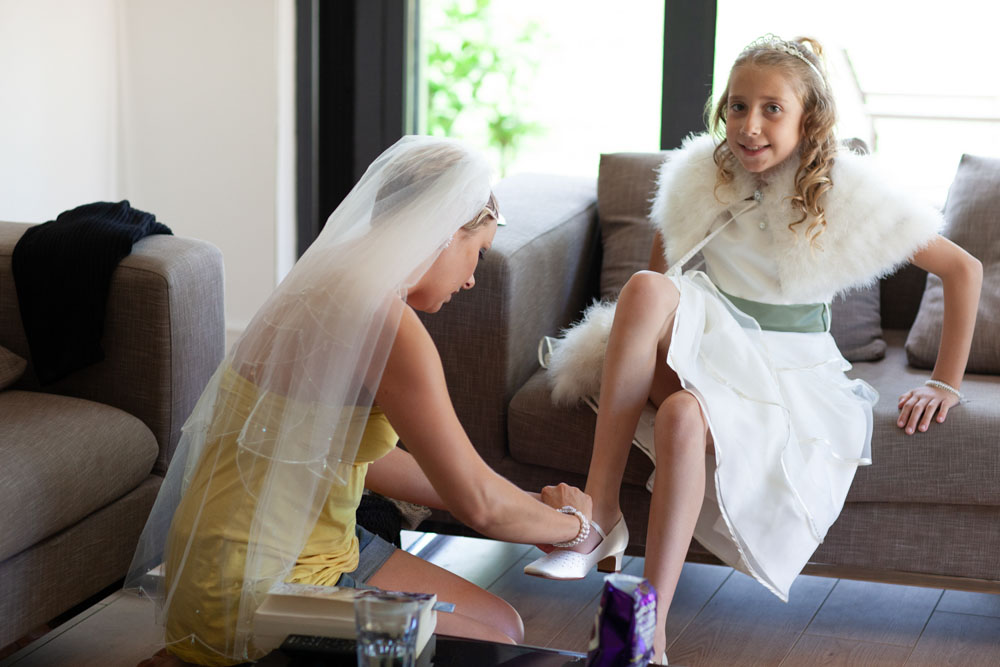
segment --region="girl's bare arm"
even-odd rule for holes
[[[982,265],[977,259],[949,240],[939,236],[914,256],[912,263],[925,270],[938,276],[942,280],[944,299],[944,313],[939,347],[936,361],[931,377],[958,389],[961,385],[969,355],[976,318],[982,281]],[[900,413],[897,425],[910,434],[918,431],[926,431],[936,413],[936,421],[943,422],[949,409],[958,403],[958,397],[945,390],[929,386],[921,386],[904,393],[899,400]]]

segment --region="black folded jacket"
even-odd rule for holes
[[[84,205],[62,213],[54,220],[29,228],[15,246],[12,256],[12,269],[22,320],[36,374],[41,384],[47,384],[105,358],[101,345],[107,298],[111,277],[120,260],[131,253],[133,243],[150,234],[172,234],[165,224],[157,222],[154,215],[132,208],[127,200],[116,203],[98,202]]]

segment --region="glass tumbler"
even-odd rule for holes
[[[415,664],[417,632],[421,601],[420,597],[385,591],[370,591],[358,595],[354,600],[355,619],[357,634],[357,667],[411,667]]]

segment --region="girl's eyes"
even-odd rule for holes
[[[486,253],[486,249],[485,248],[481,248],[478,253],[479,260],[482,261],[484,258]]]
[[[737,113],[745,111],[747,107],[744,103],[737,102],[730,105],[730,111]],[[777,104],[769,104],[765,106],[765,110],[769,113],[777,113],[782,111],[781,107]]]

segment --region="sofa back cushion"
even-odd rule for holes
[[[0,391],[14,384],[22,375],[26,367],[27,363],[25,359],[0,345]]]
[[[979,259],[983,265],[983,282],[975,328],[967,368],[969,372],[995,374],[1000,373],[1000,304],[1000,221],[997,213],[1000,208],[1000,159],[963,155],[948,195],[944,213],[946,221],[945,236]],[[932,274],[927,277],[920,309],[906,342],[908,362],[918,368],[933,368],[937,355],[944,310],[943,286],[940,278]]]
[[[912,325],[919,309],[920,304],[926,281],[927,272],[912,264],[905,264],[893,274],[884,278],[880,282],[881,302],[880,300],[881,324],[884,329],[908,330]]]
[[[600,158],[598,185],[598,214],[601,234],[602,256],[600,279],[600,298],[611,300],[615,299],[626,281],[637,271],[648,267],[655,229],[648,219],[652,198],[656,190],[657,170],[664,160],[666,152],[654,153],[624,153],[602,154]]]

